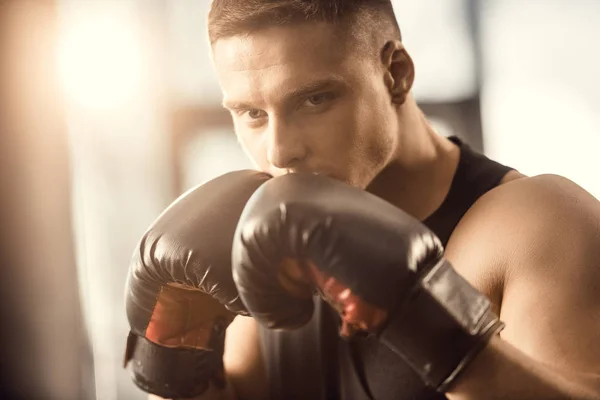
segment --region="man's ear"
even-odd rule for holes
[[[400,105],[404,103],[413,85],[415,73],[414,70],[414,63],[400,40],[389,40],[383,47],[381,51],[381,61],[385,70],[384,81],[389,92],[393,103]]]

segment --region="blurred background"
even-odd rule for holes
[[[128,263],[136,243],[152,220],[183,190],[230,170],[251,167],[236,142],[228,113],[220,108],[221,94],[210,63],[205,23],[209,0],[0,0],[0,213],[2,228],[0,283],[0,399],[145,399],[121,365],[128,327],[124,309],[124,287]],[[414,94],[441,134],[456,134],[489,156],[529,174],[554,173],[564,175],[600,198],[599,162],[596,155],[600,140],[600,46],[600,2],[595,0],[395,0],[395,7],[407,48],[416,62],[417,74]]]

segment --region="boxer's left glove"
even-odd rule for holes
[[[145,391],[166,398],[187,398],[202,394],[211,384],[221,388],[225,383],[223,360],[225,330],[236,314],[248,314],[240,300],[231,275],[231,245],[234,231],[242,210],[251,194],[271,176],[253,171],[236,171],[222,176],[197,187],[183,195],[165,210],[151,226],[142,238],[133,256],[126,285],[126,310],[131,329],[127,342],[125,365],[131,363],[134,383]]]
[[[306,323],[312,314],[313,302],[307,292],[308,287],[315,289],[339,312],[342,321],[341,334],[345,337],[357,332],[376,334],[382,342],[406,361],[420,376],[425,383],[443,392],[503,325],[491,309],[489,300],[465,281],[443,257],[443,249],[437,237],[424,225],[396,207],[364,191],[325,177],[303,174],[293,174],[275,178],[258,189],[249,201],[240,219],[233,243],[233,263],[234,279],[241,297],[253,317],[270,328],[294,328]]]

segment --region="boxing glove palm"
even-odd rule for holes
[[[126,310],[131,329],[126,349],[125,366],[131,361],[134,382],[145,391],[167,398],[193,397],[205,391],[211,383],[217,386],[225,384],[222,361],[225,329],[237,313],[247,314],[237,292],[231,273],[231,245],[234,231],[242,210],[251,194],[270,177],[265,174],[252,171],[236,171],[214,179],[184,194],[163,212],[147,231],[136,248],[130,266],[126,287]]]
[[[273,179],[258,190],[249,201],[241,217],[234,237],[232,258],[235,282],[244,304],[257,320],[271,328],[295,328],[307,322],[312,313],[312,302],[303,287],[317,290],[339,313],[342,321],[341,334],[347,336],[359,331],[377,335],[383,343],[405,360],[421,377],[425,383],[443,391],[502,324],[491,311],[489,300],[460,277],[443,257],[443,249],[437,237],[425,226],[398,208],[371,194],[326,177],[303,174],[293,174]]]

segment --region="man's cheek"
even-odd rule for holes
[[[251,156],[253,162],[256,168],[271,175],[275,176],[279,175],[279,170],[270,163],[267,156],[267,152],[266,147],[258,147],[254,149],[254,150]]]
[[[263,171],[268,172],[267,170],[269,166],[266,155],[266,149],[262,147],[259,142],[252,140],[246,135],[237,131],[238,133],[236,134],[238,142],[246,155],[250,160],[254,166],[256,168]]]
[[[337,147],[341,145],[346,146],[350,137],[348,133],[353,130],[352,117],[337,110],[337,112],[334,111],[320,115],[319,118],[313,118],[310,125],[304,127],[303,137],[312,144],[316,144],[320,147],[327,145]]]

